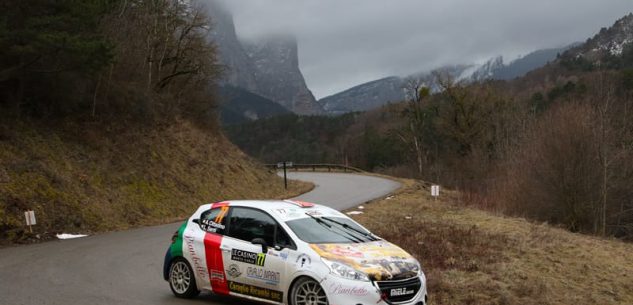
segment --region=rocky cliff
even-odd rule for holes
[[[220,62],[225,68],[224,75],[220,82],[220,86],[230,86],[234,88],[240,88],[275,102],[297,114],[319,114],[324,112],[308,88],[299,67],[297,41],[291,36],[275,36],[255,42],[243,43],[237,36],[233,16],[216,1],[209,1],[209,15],[214,25],[210,33],[210,38],[217,44]]]

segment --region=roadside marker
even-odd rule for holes
[[[431,197],[432,195],[435,199],[436,200],[439,195],[440,189],[439,185],[432,185],[431,188]]]
[[[28,211],[26,211],[25,214],[26,223],[29,227],[29,232],[32,233],[32,225],[34,225],[36,224],[36,220],[35,216],[34,211],[30,210]]]

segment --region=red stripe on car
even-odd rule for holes
[[[210,282],[213,292],[220,294],[228,295],[229,291],[225,273],[222,255],[222,251],[220,247],[222,242],[222,235],[211,233],[206,233],[204,241],[207,266],[209,270],[209,274]]]

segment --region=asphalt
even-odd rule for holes
[[[172,294],[167,283],[162,278],[162,265],[165,252],[170,242],[171,235],[181,223],[170,224],[102,234],[76,239],[55,241],[32,245],[0,249],[0,305],[71,304],[211,304],[235,304],[235,299],[204,293],[194,300],[177,299]],[[310,173],[293,173],[288,174],[290,178],[313,182],[316,186],[314,190],[296,198],[297,199],[325,204],[341,210],[347,209],[373,199],[387,195],[399,187],[397,182],[376,177],[350,174]],[[250,302],[238,301],[243,305],[256,304]]]

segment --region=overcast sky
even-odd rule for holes
[[[311,90],[319,98],[338,92],[358,84],[391,75],[402,76],[431,69],[445,65],[475,63],[480,63],[494,56],[503,55],[506,61],[538,49],[562,46],[577,41],[584,41],[598,32],[600,28],[610,26],[618,19],[633,10],[633,0],[386,0],[223,0],[233,14],[238,34],[241,39],[255,39],[264,35],[280,33],[292,33],[298,38],[300,67]]]

